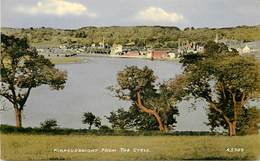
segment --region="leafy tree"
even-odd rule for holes
[[[236,134],[238,119],[247,105],[245,104],[251,99],[256,98],[259,93],[260,67],[259,62],[253,56],[240,56],[237,51],[228,49],[224,44],[219,44],[209,41],[205,47],[205,53],[192,54],[192,55],[187,54],[183,56],[181,61],[185,65],[185,70],[184,74],[188,83],[186,92],[193,95],[196,98],[204,99],[209,105],[210,111],[218,114],[209,116],[214,120],[220,117],[225,124],[216,121],[214,126],[221,125],[228,128],[230,137]]]
[[[44,129],[48,129],[48,130],[57,128],[58,127],[57,120],[53,119],[47,119],[49,120],[45,120],[45,121],[40,123],[41,128]]]
[[[98,128],[101,127],[101,119],[98,117],[96,117],[94,121],[94,126]]]
[[[110,116],[105,116],[105,117],[108,121],[108,122],[112,124],[112,128],[115,129],[125,129],[130,128],[131,125],[130,120],[131,122],[131,117],[130,113],[122,108],[119,109],[115,111],[111,112],[110,111]]]
[[[95,127],[100,127],[101,125],[101,120],[100,118],[95,116],[92,112],[87,112],[83,114],[83,117],[82,122],[83,124],[87,124],[89,125],[89,129],[90,131],[93,124]]]
[[[128,112],[131,120],[130,123],[130,127],[139,130],[158,130],[158,124],[155,118],[156,117],[152,117],[148,114],[143,112],[134,104],[129,108]],[[173,122],[172,124],[176,123],[177,122]],[[173,118],[173,115],[172,116]]]
[[[154,117],[150,117],[149,114],[142,112],[139,108],[134,105],[133,105],[128,109],[130,110],[126,110],[122,108],[112,112],[110,112],[110,116],[105,116],[112,125],[112,128],[115,129],[120,129],[122,130],[129,129],[146,130],[158,130],[158,124],[155,118]]]
[[[123,71],[118,72],[117,78],[118,86],[110,88],[116,93],[116,97],[120,99],[127,100],[132,102],[133,106],[139,108],[141,111],[146,113],[155,118],[160,130],[163,131],[168,131],[170,124],[170,119],[172,119],[173,115],[171,117],[167,117],[167,113],[173,108],[175,108],[176,99],[172,97],[172,93],[170,94],[167,87],[167,82],[157,86],[155,86],[156,77],[151,69],[146,66],[142,69],[140,69],[136,66],[126,67]],[[176,109],[174,115],[178,114]]]
[[[44,84],[50,86],[51,88],[56,90],[63,89],[66,79],[66,73],[56,69],[49,59],[47,59],[37,53],[36,49],[30,48],[26,39],[20,39],[13,36],[7,36],[1,33],[1,56],[0,60],[1,76],[1,86],[0,95],[6,99],[12,104],[15,111],[16,117],[16,127],[22,127],[22,119],[21,114],[32,89]]]

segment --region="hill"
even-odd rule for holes
[[[186,28],[182,30],[176,27],[154,26],[122,26],[100,27],[94,27],[90,26],[72,30],[73,29],[62,29],[44,28],[46,27],[38,28],[30,28],[26,29],[22,28],[1,28],[1,32],[8,35],[14,35],[20,37],[27,37],[32,46],[40,46],[51,47],[58,46],[64,44],[72,44],[85,45],[89,46],[94,43],[97,44],[104,41],[106,44],[111,45],[115,43],[126,45],[127,44],[135,44],[135,46],[147,46],[159,48],[176,48],[178,45],[178,41],[187,41],[185,40],[202,42],[210,40],[214,40],[217,34],[220,39],[224,39],[235,40],[246,42],[260,40],[260,25],[256,26],[240,26],[229,28],[200,28],[196,29],[192,27],[193,28]]]

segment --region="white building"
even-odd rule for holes
[[[169,53],[168,54],[170,59],[174,59],[178,57],[176,57],[177,55],[175,53],[171,52]]]
[[[250,53],[251,50],[248,46],[247,44],[241,51],[243,54],[248,53]]]
[[[119,44],[113,44],[113,45],[111,49],[111,53],[109,54],[114,55],[120,55],[118,54],[122,53],[123,50],[123,46]]]

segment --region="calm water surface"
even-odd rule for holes
[[[121,70],[126,66],[135,65],[141,67],[146,65],[153,70],[158,77],[158,81],[161,81],[173,78],[182,71],[181,64],[175,62],[159,61],[155,61],[136,59],[117,58],[95,57],[87,57],[86,63],[78,64],[58,65],[57,67],[68,72],[68,80],[64,90],[58,91],[51,91],[46,85],[32,90],[23,113],[23,126],[33,126],[31,127],[39,126],[41,122],[47,119],[54,118],[56,119],[61,127],[78,128],[85,128],[86,126],[81,123],[82,116],[84,112],[92,112],[102,118],[102,123],[108,124],[106,118],[105,120],[104,115],[108,115],[112,111],[122,107],[125,108],[129,107],[130,103],[125,101],[120,101],[112,95],[110,91],[106,89],[108,86],[116,84],[116,78],[117,72]],[[191,104],[188,102],[183,102],[179,104],[178,103],[180,114],[177,118],[178,123],[177,126],[177,130],[208,130],[204,123],[207,121],[204,107],[199,108],[195,111],[187,108]],[[10,124],[15,125],[15,117],[12,107],[9,110],[1,113],[1,124]]]

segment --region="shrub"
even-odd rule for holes
[[[47,119],[49,120],[45,120],[45,121],[40,123],[41,129],[49,129],[47,130],[52,129],[56,129],[58,127],[57,120],[53,119]]]

